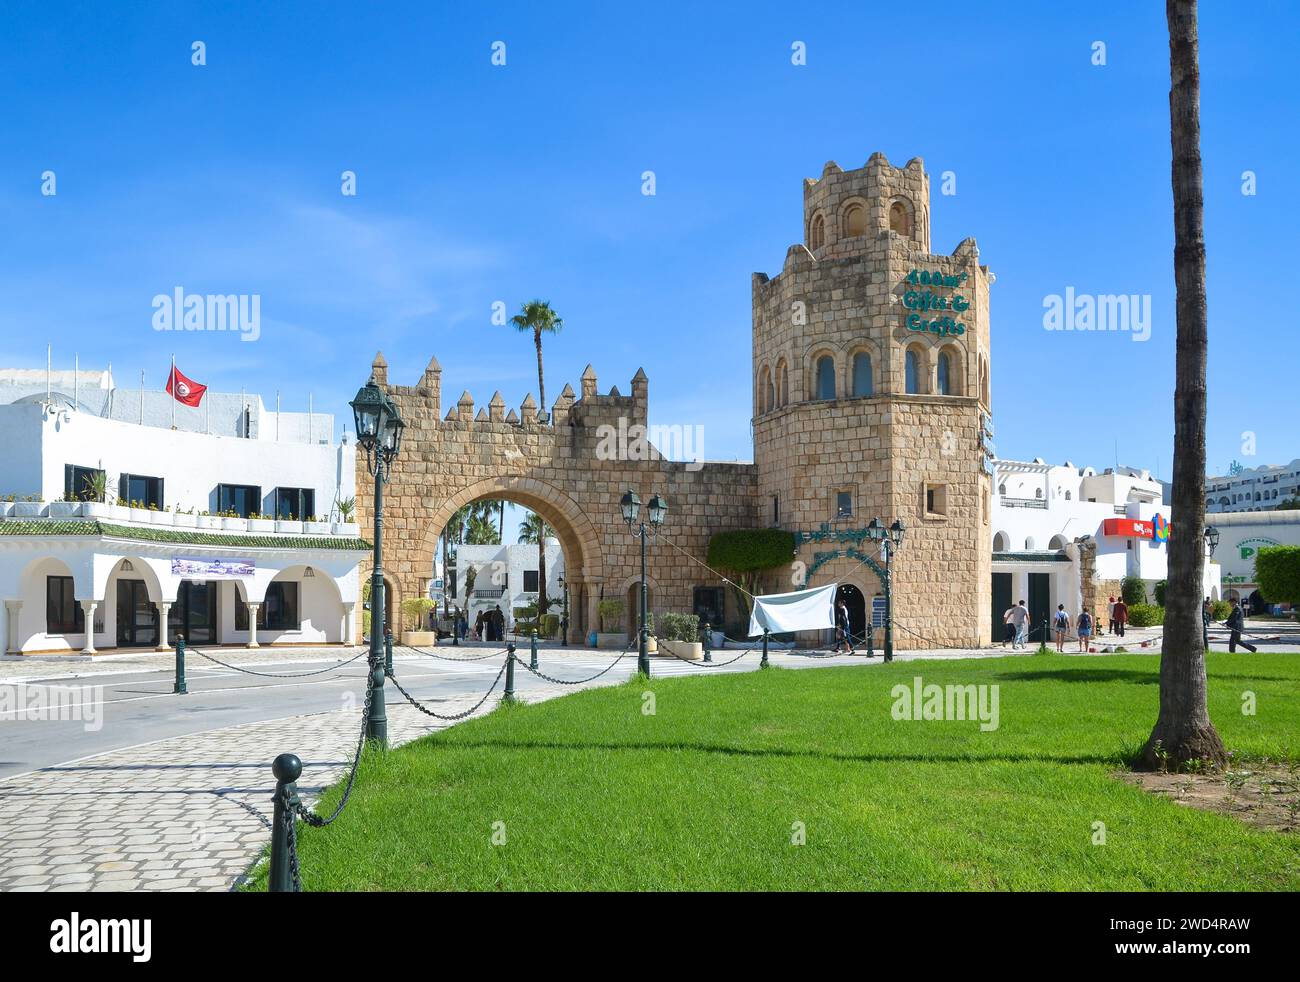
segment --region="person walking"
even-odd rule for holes
[[[1116,598],[1113,595],[1108,598],[1107,615],[1107,631],[1112,635],[1116,634],[1115,613]]]
[[[476,617],[474,628],[474,640],[479,641],[484,640],[483,634],[485,617],[483,611],[479,610]]]
[[[1112,620],[1115,631],[1120,637],[1124,637],[1128,615],[1128,608],[1122,597],[1117,599],[1113,607]]]
[[[838,603],[836,610],[836,640],[835,651],[839,654],[841,643],[847,650],[847,654],[856,654],[852,642],[850,617],[846,602],[842,598]]]
[[[1087,651],[1090,639],[1093,632],[1093,618],[1091,612],[1084,608],[1079,615],[1077,626],[1077,633],[1079,644],[1079,650],[1081,653]]]
[[[1054,628],[1058,653],[1063,653],[1065,640],[1071,625],[1071,621],[1070,617],[1066,611],[1063,604],[1058,604],[1058,608],[1054,616]]]
[[[1003,615],[1004,631],[1004,635],[1002,646],[1005,650],[1009,642],[1013,644],[1017,635],[1017,631],[1012,619],[1014,613],[1018,608],[1014,605],[1006,610]]]
[[[1014,648],[1025,649],[1030,616],[1027,608],[1026,601],[1022,599],[1017,605],[1013,613],[1012,619],[1017,631],[1014,644]]]
[[[1226,624],[1230,631],[1228,651],[1235,654],[1237,644],[1253,653],[1257,652],[1256,646],[1242,640],[1241,635],[1244,628],[1244,613],[1237,599],[1232,597],[1229,602],[1231,606],[1231,611],[1227,619]]]

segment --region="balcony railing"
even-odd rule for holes
[[[267,535],[276,534],[308,536],[360,537],[358,524],[326,520],[310,521],[268,518],[262,519],[220,516],[193,512],[139,508],[93,501],[0,501],[0,521],[82,521],[96,520],[114,525],[162,527],[203,532]]]
[[[1005,507],[1011,507],[1047,509],[1049,503],[1044,499],[1022,498],[1016,498],[1005,496],[1000,496],[1001,504]]]

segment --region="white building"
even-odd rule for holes
[[[505,617],[508,631],[514,620],[514,610],[534,603],[538,600],[539,557],[537,545],[456,545],[455,584],[448,597],[449,604],[466,610],[471,631],[479,612],[487,612],[499,606]],[[547,538],[545,548],[548,612],[559,616],[562,606],[550,606],[551,601],[562,601],[564,588],[562,578],[564,571],[563,553],[557,538]],[[475,572],[473,591],[467,596],[466,586],[468,573],[472,568]]]
[[[334,443],[332,415],[267,413],[258,397],[207,393],[200,408],[176,405],[176,429],[171,429],[172,398],[164,391],[118,390],[109,372],[63,373],[0,370],[0,626],[6,653],[62,652],[166,646],[178,630],[193,644],[351,643],[357,634],[358,566],[369,548],[353,524],[343,522],[337,503],[354,497],[354,452],[346,439]]]
[[[1220,532],[1220,540],[1215,556],[1222,568],[1222,581],[1225,600],[1234,597],[1251,603],[1252,608],[1256,608],[1263,602],[1274,603],[1276,598],[1258,596],[1255,572],[1255,558],[1260,548],[1279,545],[1300,546],[1300,510],[1270,511],[1217,515],[1208,521]]]
[[[1255,512],[1275,509],[1286,500],[1300,497],[1300,458],[1285,465],[1276,466],[1268,465],[1242,470],[1234,475],[1208,477],[1206,484],[1206,511],[1217,514],[1251,511]]]
[[[1148,471],[1123,467],[1100,472],[1072,464],[1050,465],[1040,458],[1030,461],[995,460],[995,491],[991,516],[994,638],[1002,637],[1001,614],[1017,600],[1027,600],[1034,626],[1040,624],[1062,603],[1074,619],[1085,605],[1099,619],[1105,619],[1108,597],[1118,594],[1120,580],[1131,575],[1146,581],[1150,597],[1154,583],[1167,578],[1167,537],[1173,521],[1169,508],[1161,504],[1162,486]],[[1207,562],[1204,595],[1220,597],[1219,566]]]

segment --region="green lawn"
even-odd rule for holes
[[[299,843],[305,890],[795,890],[1175,890],[1300,889],[1300,835],[1255,830],[1227,817],[1183,807],[1122,783],[1111,775],[1148,734],[1156,713],[1158,660],[1152,656],[1063,657],[1048,655],[741,674],[638,681],[529,706],[509,707],[387,754],[367,754],[349,807],[332,828],[302,830]],[[1227,745],[1239,755],[1296,760],[1300,747],[1300,656],[1210,654],[1210,711]],[[975,721],[895,721],[891,688],[917,675],[927,683],[998,684],[1000,727],[983,733]],[[1255,692],[1258,715],[1242,716],[1242,693]],[[655,692],[656,715],[642,714],[643,691]],[[492,845],[493,823],[505,822],[506,844]],[[1106,845],[1092,845],[1094,822],[1106,826]],[[796,821],[806,827],[806,845],[791,844]],[[335,788],[318,810],[338,800]]]

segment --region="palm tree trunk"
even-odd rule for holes
[[[543,359],[542,350],[542,339],[540,330],[535,330],[535,342],[537,353],[537,357],[539,384],[539,412],[547,414],[544,386]]]
[[[547,595],[546,591],[547,581],[545,550],[546,529],[543,523],[539,540],[539,572],[538,595],[538,633],[541,634],[541,618],[547,613],[546,606]]]
[[[1143,751],[1142,764],[1153,769],[1162,766],[1162,756],[1174,767],[1196,758],[1221,767],[1226,763],[1226,750],[1208,715],[1206,670],[1201,618],[1204,561],[1206,380],[1207,318],[1202,172],[1199,144],[1199,80],[1196,0],[1165,0],[1170,37],[1172,178],[1175,223],[1176,339],[1175,432],[1172,497],[1174,524],[1168,541],[1169,565],[1159,691],[1159,717]]]

